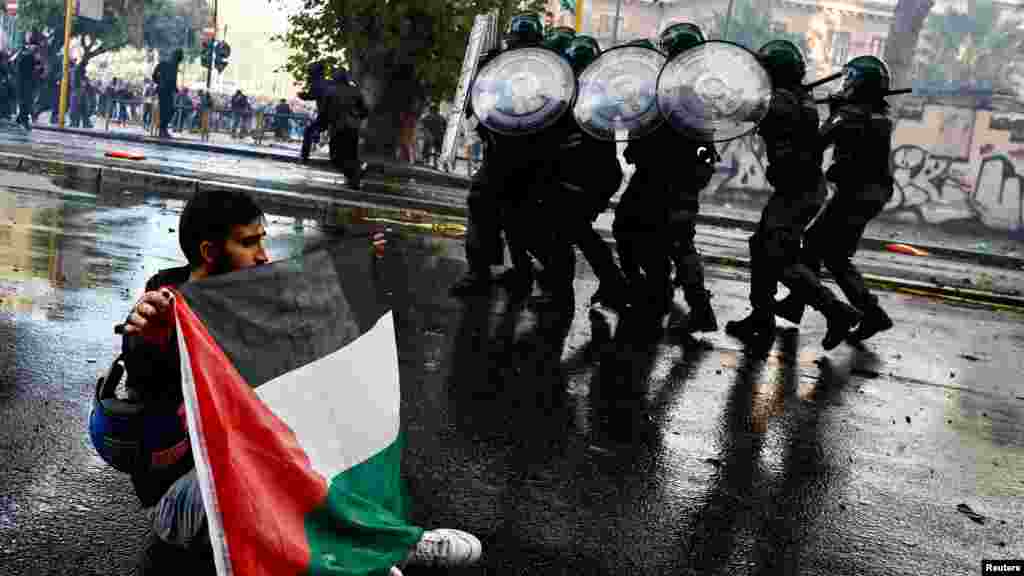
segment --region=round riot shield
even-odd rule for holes
[[[708,41],[680,53],[666,63],[658,79],[657,100],[659,110],[674,129],[696,140],[715,142],[727,141],[746,135],[755,129],[768,113],[772,95],[772,84],[767,70],[760,64],[755,54],[740,45],[723,41]]]
[[[657,84],[658,76],[667,58],[656,50],[647,47],[626,45],[611,49],[603,53],[580,74],[578,94],[574,110],[575,118],[582,129],[595,138],[606,141],[623,141],[639,139],[651,133],[665,121],[657,107]]]
[[[570,65],[562,56],[551,50],[540,47],[525,47],[503,52],[481,69],[474,83],[471,94],[473,110],[480,122],[489,129],[500,134],[512,136],[525,135],[537,132],[554,124],[571,106],[576,93],[576,80]]]

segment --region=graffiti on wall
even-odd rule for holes
[[[979,121],[979,111],[969,108],[945,106],[929,115],[921,114],[912,118],[900,117],[891,157],[895,183],[893,198],[885,209],[888,216],[915,221],[923,224],[976,223],[995,230],[1024,232],[1024,114],[991,113],[988,122]],[[749,136],[719,145],[721,159],[715,176],[704,194],[709,197],[729,198],[739,193],[752,193],[762,196],[771,190],[765,176],[766,157],[762,138],[755,136]],[[899,132],[899,123],[908,123],[912,131]]]

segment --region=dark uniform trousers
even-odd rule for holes
[[[491,265],[500,265],[504,260],[504,243],[501,236],[500,209],[495,192],[496,186],[489,186],[488,165],[485,157],[484,163],[473,176],[467,199],[468,220],[467,233],[465,239],[465,248],[470,272],[478,277],[489,277]]]
[[[861,184],[855,183],[840,183],[837,192],[807,232],[805,238],[802,259],[807,268],[815,273],[820,271],[822,264],[833,276],[846,297],[852,305],[863,311],[877,306],[877,299],[866,287],[862,276],[850,260],[857,249],[868,223],[880,214],[893,195],[892,184],[875,183]]]
[[[771,310],[780,281],[807,303],[820,310],[832,302],[835,296],[822,285],[816,274],[801,261],[801,242],[805,230],[820,210],[826,195],[825,181],[819,170],[816,177],[804,182],[798,180],[781,182],[764,209],[755,234],[749,240],[752,263],[750,301],[755,310]]]
[[[644,166],[638,166],[617,206],[612,229],[623,274],[631,292],[631,299],[650,311],[659,313],[667,311],[672,295],[669,277],[670,271],[669,250],[671,235],[669,214],[665,202],[670,188],[664,178],[655,174]]]
[[[321,133],[323,127],[320,113],[318,111],[315,118],[306,127],[303,134],[303,140],[300,154],[300,158],[304,161],[309,159],[311,152],[313,140]]]
[[[670,258],[676,269],[676,284],[682,287],[688,303],[692,306],[698,305],[709,297],[705,285],[705,277],[702,259],[695,245],[696,223],[699,211],[699,206],[696,198],[698,190],[680,206],[676,206],[670,212],[670,232],[671,236],[669,250]]]
[[[336,167],[343,172],[347,179],[358,179],[361,169],[361,164],[359,156],[359,128],[343,127],[336,130],[332,137],[330,144],[331,152],[331,157]]]

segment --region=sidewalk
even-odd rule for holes
[[[235,138],[227,134],[211,133],[208,141],[190,133],[172,133],[172,138],[168,140],[149,136],[143,129],[137,126],[124,127],[111,124],[111,131],[106,131],[97,124],[93,129],[59,127],[48,123],[33,125],[34,130],[73,134],[98,139],[157,145],[194,151],[244,156],[302,165],[300,158],[301,143],[278,143],[270,134],[264,140],[265,144],[248,143],[252,138]],[[443,185],[459,187],[469,187],[470,179],[468,174],[450,173],[423,166],[407,164],[381,157],[364,156],[363,160],[369,164],[368,172],[403,178],[421,179]],[[315,163],[327,163],[329,156],[314,149],[310,159]]]

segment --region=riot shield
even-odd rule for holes
[[[455,100],[447,122],[440,158],[440,163],[448,172],[454,168],[456,140],[465,112],[466,104],[469,98],[470,85],[476,72],[478,63],[482,52],[491,48],[497,41],[497,35],[494,29],[496,25],[496,14],[477,15],[465,55]]]
[[[507,51],[499,55],[480,70],[473,85],[471,94],[474,113],[487,128],[502,135],[517,136],[535,133],[553,125],[572,106],[576,93],[576,80],[569,63],[558,53],[543,47],[524,47]]]
[[[656,50],[641,46],[626,45],[610,49],[602,54],[584,70],[579,79],[578,97],[574,109],[575,118],[582,129],[595,138],[606,141],[625,141],[639,139],[657,129],[665,121],[657,105],[657,86],[658,76],[666,61],[665,56]]]
[[[768,113],[772,96],[772,84],[769,74],[751,51],[737,44],[723,41],[708,41],[680,53],[665,64],[658,79],[657,102],[660,112],[674,129],[696,140],[711,142],[723,142],[743,136],[753,131]]]

